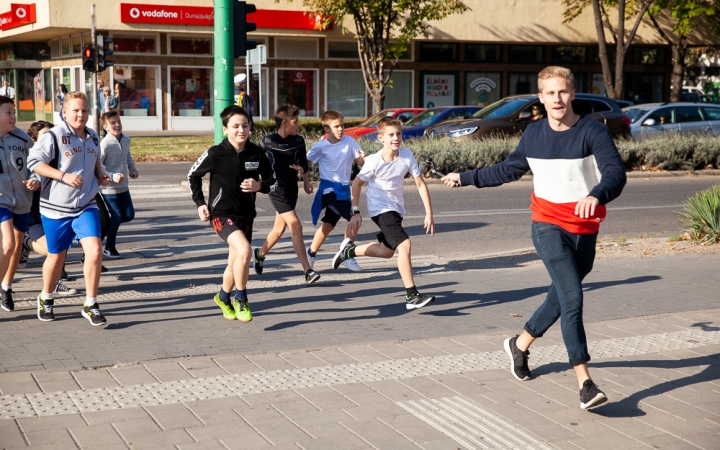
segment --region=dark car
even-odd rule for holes
[[[504,98],[479,111],[469,118],[449,121],[433,127],[427,130],[428,136],[447,136],[460,139],[476,139],[493,135],[513,135],[522,133],[531,122],[544,119],[547,115],[544,106],[539,100],[537,95],[518,95]],[[613,99],[591,94],[576,94],[572,103],[574,112],[585,114],[606,125],[613,136],[630,137],[630,119],[626,116]]]
[[[402,128],[402,139],[405,140],[423,137],[427,129],[432,126],[453,119],[469,117],[481,109],[481,106],[453,106],[451,107],[440,107],[428,109],[422,112],[405,123]],[[372,132],[363,136],[368,139],[377,139],[377,132]]]

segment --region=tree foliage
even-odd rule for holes
[[[344,20],[349,16],[354,22],[362,71],[368,92],[374,100],[376,110],[382,110],[385,96],[384,91],[389,82],[395,65],[412,40],[420,36],[427,37],[431,22],[440,20],[451,15],[470,10],[461,0],[303,0],[303,5],[322,17],[326,26],[331,22],[341,25],[344,33],[349,32]]]

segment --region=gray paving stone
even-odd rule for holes
[[[420,355],[397,344],[393,343],[371,343],[369,347],[391,359],[398,359],[411,358],[420,356]]]
[[[355,359],[360,362],[373,362],[384,361],[388,359],[386,356],[381,354],[367,345],[345,345],[340,348],[341,351]]]
[[[237,420],[231,424],[225,423],[214,423],[204,426],[187,427],[186,430],[196,441],[206,441],[216,439],[220,439],[224,442],[233,441],[237,440],[246,442],[247,447],[252,449],[253,443],[258,443],[262,444],[267,442],[260,436],[238,416],[236,415]]]
[[[144,364],[147,370],[156,378],[162,382],[177,381],[181,380],[192,379],[192,375],[182,368],[182,366],[176,362],[167,362],[164,361],[160,362],[148,362]]]
[[[80,385],[82,389],[114,388],[119,386],[117,382],[115,381],[107,370],[90,370],[86,371],[72,372],[76,380]]]
[[[2,446],[8,448],[25,448],[27,445],[20,429],[15,421],[2,421],[0,424],[0,437],[2,437]]]
[[[621,450],[645,447],[642,442],[637,441],[633,439],[628,439],[626,436],[611,432],[609,433],[594,435],[591,439],[586,438],[568,439],[569,443],[574,444],[585,450],[605,449],[610,448]]]
[[[57,430],[69,428],[82,428],[87,426],[85,422],[80,415],[57,415],[55,416],[49,416],[17,419],[17,421],[25,432],[34,431],[53,430]]]
[[[153,377],[143,365],[134,365],[132,366],[122,366],[109,369],[109,371],[115,379],[116,379],[124,386],[129,386],[141,384],[147,384],[159,381]]]
[[[144,448],[156,448],[164,446],[171,448],[177,445],[190,444],[195,442],[189,434],[183,429],[178,430],[172,430],[161,432],[156,432],[139,434],[128,439],[128,444],[133,448],[141,449]]]
[[[24,393],[39,393],[41,390],[34,379],[31,372],[17,372],[15,373],[0,373],[0,391],[4,395]],[[2,360],[6,357],[1,355],[0,360]]]
[[[362,450],[370,448],[369,444],[349,432],[345,435],[335,435],[319,438],[314,440],[310,439],[301,439],[297,441],[305,450],[336,450],[340,448],[351,450]]]
[[[686,441],[665,433],[660,433],[648,436],[644,436],[642,441],[646,446],[648,445],[660,449],[685,450],[697,450],[698,446]],[[709,450],[715,447],[707,447],[705,449]]]
[[[383,418],[406,413],[406,411],[396,405],[385,404],[381,406],[361,406],[353,408],[344,408],[343,411],[350,415],[354,419],[360,421],[365,421],[379,418]]]
[[[221,367],[232,374],[240,374],[253,372],[261,370],[259,367],[251,363],[248,359],[241,355],[232,355],[230,356],[217,356],[213,358],[217,363]]]
[[[250,422],[254,428],[264,435],[268,437],[274,444],[278,444],[299,441],[310,437],[300,428],[296,426],[282,416],[269,422],[254,420],[254,418],[249,418],[245,417],[246,421]]]
[[[131,442],[135,437],[143,434],[156,433],[161,432],[161,429],[149,415],[145,418],[139,419],[132,419],[113,422],[113,424],[121,435],[126,441]]]
[[[37,446],[48,445],[56,446],[57,445],[66,445],[76,447],[72,438],[66,429],[58,429],[54,430],[40,430],[26,431],[26,435],[30,443],[31,447]]]
[[[344,435],[348,433],[348,430],[337,422],[330,422],[324,423],[322,420],[316,423],[309,419],[310,424],[302,425],[301,428],[314,437],[318,438],[336,435]],[[351,418],[347,416],[349,420]]]
[[[82,448],[91,447],[100,447],[108,445],[118,444],[124,446],[124,443],[122,439],[111,425],[107,424],[100,424],[98,425],[79,427],[70,428],[71,434]]]
[[[192,413],[191,411],[182,404],[169,404],[165,405],[149,406],[145,408],[150,415],[155,419],[164,430],[168,430],[192,427],[196,426],[203,425]]]
[[[124,421],[141,420],[145,420],[152,421],[151,417],[141,408],[130,408],[128,409],[112,410],[93,412],[86,412],[81,415],[90,425],[116,423]]]
[[[282,358],[274,354],[253,354],[251,355],[246,355],[247,359],[260,368],[265,371],[294,369],[294,366]]]
[[[217,440],[212,439],[198,442],[190,443],[186,444],[182,444],[178,446],[180,450],[224,450],[227,448]]]
[[[243,399],[253,407],[270,404],[278,404],[290,402],[302,401],[303,399],[296,392],[289,390],[282,390],[284,391],[271,392],[241,396]]]
[[[45,393],[60,391],[76,390],[81,388],[76,382],[70,373],[65,371],[59,372],[36,372],[34,375],[39,385]]]
[[[188,372],[195,378],[229,375],[229,373],[218,366],[212,358],[206,357],[208,358],[192,358],[180,361],[180,363],[184,368]]]
[[[310,352],[313,356],[326,363],[326,365],[331,365],[354,364],[359,363],[360,361],[345,353],[336,348],[328,348],[324,349],[316,350]]]

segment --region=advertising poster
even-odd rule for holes
[[[453,74],[425,74],[423,78],[423,107],[429,108],[445,106],[452,106],[455,104],[456,92],[456,76]]]
[[[602,73],[593,74],[592,80],[592,84],[591,88],[590,93],[600,95],[606,95],[606,91]]]

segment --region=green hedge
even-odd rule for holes
[[[313,142],[319,139],[324,133],[321,122],[319,118],[314,118],[310,119],[300,119],[300,134],[304,136],[308,142]],[[274,120],[254,121],[254,136],[264,136],[276,132],[277,128]],[[344,123],[346,128],[354,127],[366,120],[364,119],[344,119]]]
[[[720,137],[697,135],[693,136],[668,134],[663,136],[640,141],[626,140],[617,140],[616,144],[627,171],[658,171],[716,169],[720,168]],[[475,141],[471,140],[456,142],[449,138],[416,139],[404,142],[403,146],[412,150],[419,163],[423,164],[427,156],[431,156],[438,170],[444,173],[469,170],[486,167],[503,161],[516,147],[519,141],[519,137],[499,137]],[[374,154],[382,148],[381,144],[375,140],[360,139],[359,143],[366,154]],[[311,164],[310,179],[318,180],[317,168]],[[308,139],[308,149],[314,141]]]

